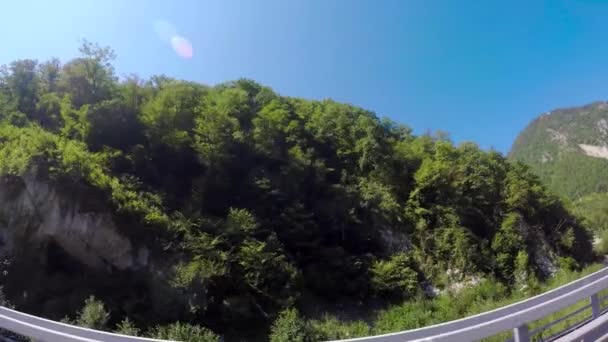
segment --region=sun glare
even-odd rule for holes
[[[159,38],[163,41],[171,45],[174,52],[180,57],[185,59],[189,59],[193,57],[193,48],[191,42],[186,38],[178,34],[177,30],[170,22],[163,20],[157,20],[154,24],[154,29]]]

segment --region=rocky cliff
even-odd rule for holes
[[[3,177],[0,189],[0,215],[3,219],[0,228],[3,246],[1,253],[8,255],[14,254],[17,247],[25,244],[42,252],[50,242],[54,243],[69,255],[92,269],[109,271],[113,269],[126,270],[146,266],[149,253],[145,247],[135,248],[132,242],[119,232],[109,211],[88,211],[82,207],[81,203],[59,192],[56,187],[45,181],[36,180],[33,175],[23,177]]]

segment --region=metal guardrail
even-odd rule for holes
[[[474,341],[493,336],[509,330],[513,330],[513,341],[518,342],[529,342],[532,334],[558,323],[570,317],[562,318],[532,331],[528,330],[528,324],[588,298],[591,303],[584,309],[592,308],[592,316],[579,324],[585,324],[601,315],[599,292],[608,288],[608,267],[582,278],[531,298],[494,310],[457,320],[417,329],[381,335],[343,340],[342,341],[388,342],[419,341],[452,342]]]
[[[598,293],[608,287],[608,267],[563,286],[523,301],[490,311],[465,318],[423,328],[389,334],[344,340],[343,341],[389,342],[398,341],[421,341],[452,342],[473,341],[496,335],[512,329],[514,342],[528,342],[532,334],[546,329],[590,308],[592,312],[591,316],[570,329],[582,328],[570,333],[577,336],[587,334],[598,334],[608,331],[608,315],[596,320],[601,314],[601,302],[608,297],[599,298]],[[94,330],[71,325],[46,319],[13,310],[0,306],[0,328],[43,342],[169,342],[162,340],[136,337]],[[588,298],[591,303],[530,332],[528,324]],[[562,336],[568,331],[554,338],[569,339]]]
[[[34,339],[34,341],[47,342],[172,342],[170,341],[130,336],[100,331],[71,325],[42,318],[3,307],[0,307],[0,327],[20,335]]]
[[[553,342],[571,342],[575,341],[580,342],[590,341],[599,342],[608,342],[608,315],[603,315],[596,319],[566,335],[558,338]]]

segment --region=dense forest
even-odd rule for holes
[[[145,80],[133,75],[118,77],[112,65],[113,50],[84,41],[78,58],[66,62],[19,60],[0,68],[0,183],[9,195],[31,179],[47,184],[79,204],[80,211],[93,213],[109,210],[122,235],[151,253],[148,268],[92,270],[81,264],[66,249],[53,252],[52,259],[73,261],[69,269],[62,262],[37,262],[37,245],[25,245],[22,252],[13,256],[3,279],[6,299],[22,310],[87,325],[87,316],[99,316],[91,326],[161,337],[200,340],[228,339],[265,339],[273,325],[273,340],[304,340],[303,336],[280,335],[284,324],[301,314],[313,318],[336,313],[368,311],[456,290],[450,286],[490,281],[503,293],[543,281],[561,268],[576,270],[593,260],[591,237],[584,224],[523,164],[508,161],[499,151],[483,151],[473,143],[453,144],[445,134],[413,135],[412,129],[351,105],[281,96],[269,88],[245,79],[209,86],[158,75]],[[16,220],[7,213],[2,213],[0,229]],[[353,329],[364,335],[370,330],[360,321]],[[42,281],[49,286],[43,292],[39,287]],[[27,264],[28,276],[19,273]],[[74,317],[87,297],[87,305]]]

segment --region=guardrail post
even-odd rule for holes
[[[529,330],[527,324],[523,324],[523,325],[513,329],[513,336],[514,342],[528,342],[530,341]]]
[[[594,319],[600,316],[600,304],[598,296],[598,294],[596,293],[590,296],[590,297],[592,312],[592,318]]]

